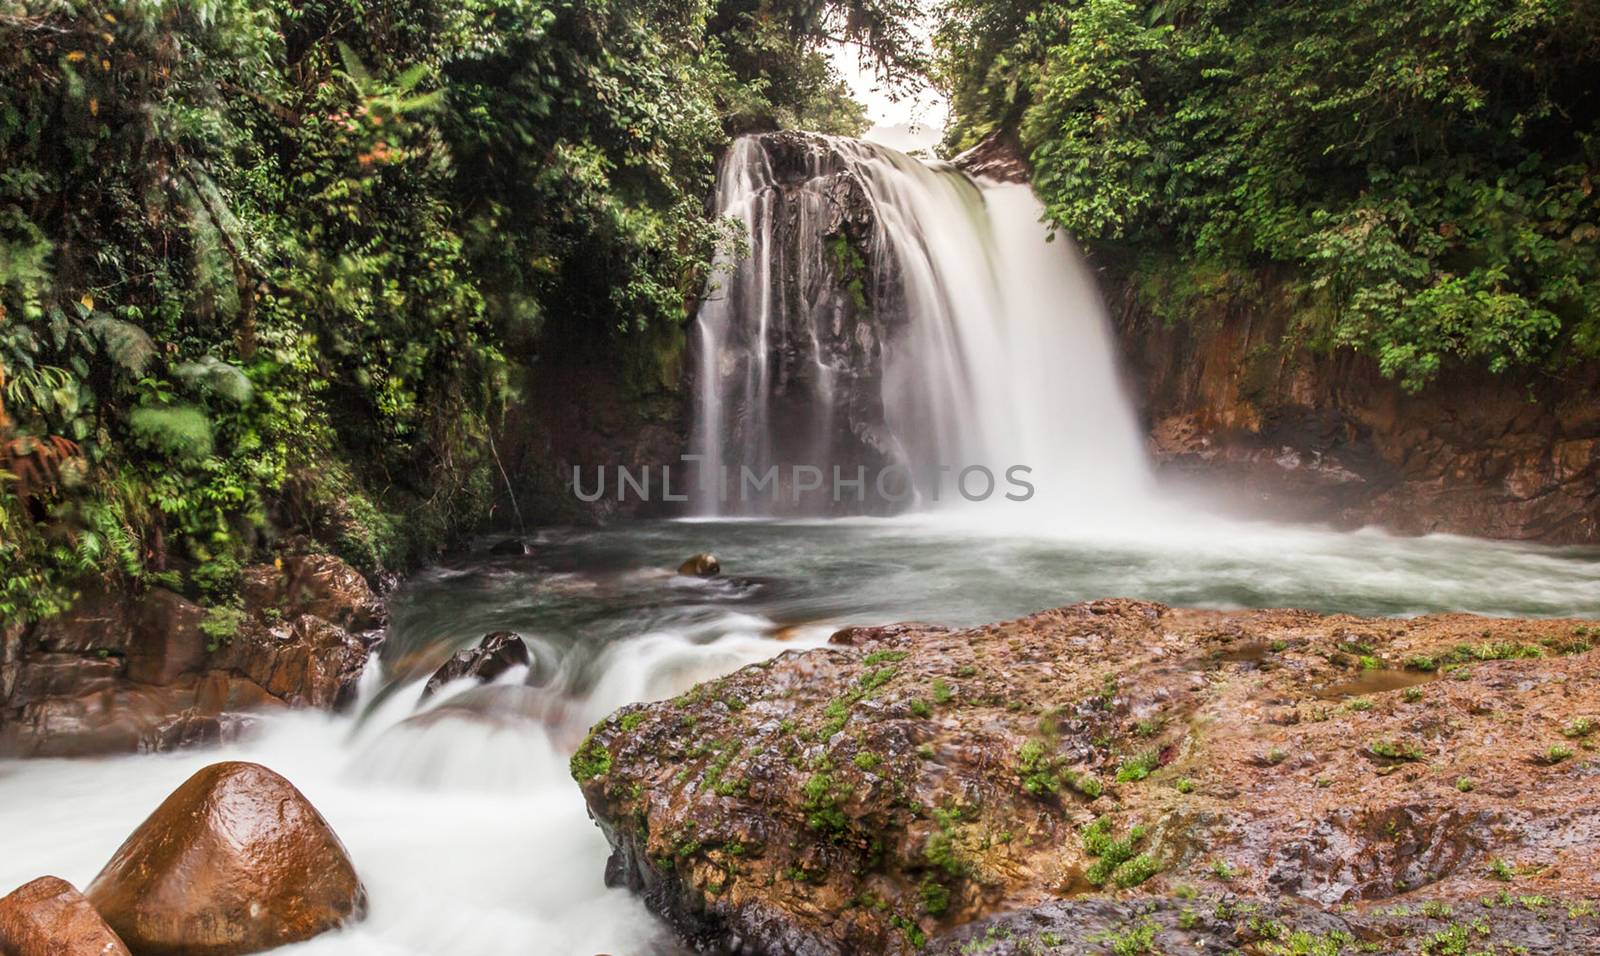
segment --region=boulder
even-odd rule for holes
[[[138,593],[100,581],[85,588],[72,609],[53,618],[28,625],[12,624],[0,628],[0,756],[78,756],[170,748],[229,740],[251,723],[239,712],[288,706],[332,708],[351,701],[372,648],[383,639],[384,607],[360,573],[331,555],[293,554],[273,564],[245,568],[240,585],[244,614],[235,633],[218,642],[201,628],[211,613],[198,604],[161,587]]]
[[[342,843],[310,802],[286,779],[261,765],[227,761],[204,768],[179,787],[128,838],[88,888],[88,899],[131,949],[141,955],[225,956],[253,953],[305,940],[365,915],[366,893]]]
[[[720,562],[713,554],[703,552],[694,555],[683,562],[676,571],[679,575],[705,578],[717,576],[721,573]]]
[[[210,640],[201,629],[207,615],[205,608],[168,590],[155,588],[135,601],[131,607],[136,640],[127,652],[127,677],[142,684],[161,685],[171,683],[184,674],[204,670],[208,664]]]
[[[1060,938],[1065,953],[1125,933],[1186,932],[1183,904],[1145,926],[1159,900],[1202,892],[1196,912],[1237,897],[1239,915],[1205,931],[1218,946],[1253,951],[1232,924],[1266,921],[1249,901],[1296,901],[1280,917],[1295,933],[1378,932],[1397,910],[1428,904],[1427,918],[1393,925],[1419,935],[1392,952],[1415,952],[1450,921],[1433,912],[1484,917],[1483,950],[1491,938],[1541,953],[1591,952],[1600,877],[1589,858],[1600,829],[1594,798],[1600,658],[1592,622],[1495,619],[1460,614],[1383,620],[1286,610],[1231,612],[1174,609],[1147,602],[1108,599],[965,630],[910,626],[846,629],[825,647],[777,656],[663,702],[629,706],[597,724],[570,763],[593,816],[613,847],[607,881],[634,889],[699,951],[786,954],[988,952],[989,931],[967,927],[1011,911],[1030,914],[994,925],[996,937]],[[1547,909],[1523,918],[1521,898]]]
[[[0,900],[0,952],[10,956],[128,956],[129,950],[96,911],[89,901],[70,884],[54,876],[44,876],[25,884]]]
[[[457,652],[434,673],[425,686],[422,699],[430,697],[442,686],[452,681],[470,677],[481,683],[491,682],[515,666],[528,666],[531,660],[527,646],[517,634],[507,631],[498,631],[486,635],[475,648]]]
[[[274,609],[283,620],[308,614],[353,632],[369,631],[381,626],[384,616],[383,602],[358,571],[333,555],[305,554],[282,558],[277,564],[257,566],[246,569],[241,589],[247,606],[253,609]]]
[[[358,635],[323,618],[309,613],[268,627],[248,626],[217,654],[217,664],[249,678],[275,698],[295,707],[336,708],[352,701],[372,647]]]

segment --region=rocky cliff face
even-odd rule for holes
[[[1540,377],[1497,376],[1482,369],[1450,368],[1420,394],[1408,395],[1370,359],[1343,350],[1329,354],[1283,349],[1284,313],[1267,306],[1194,315],[1170,326],[1141,307],[1127,279],[1114,266],[1101,272],[1133,390],[1147,421],[1153,454],[1169,474],[1198,477],[1244,491],[1244,508],[1289,517],[1332,521],[1345,526],[1376,524],[1406,534],[1437,532],[1560,543],[1600,543],[1600,368],[1594,364]]]
[[[705,951],[799,954],[949,952],[1049,952],[1049,939],[1102,943],[1119,935],[1162,940],[1233,946],[1302,938],[1386,940],[1382,952],[1449,952],[1429,942],[1437,934],[1466,933],[1474,951],[1513,944],[1541,953],[1600,936],[1593,900],[1600,886],[1586,853],[1600,835],[1600,812],[1592,802],[1600,724],[1600,630],[1585,622],[1491,620],[1459,614],[1401,621],[1281,611],[1203,613],[1132,601],[1098,601],[963,632],[916,626],[844,630],[825,649],[783,655],[662,703],[627,707],[597,725],[572,762],[592,813],[614,847],[607,878],[633,889]],[[1340,951],[1263,947],[1257,953]]]
[[[372,648],[382,639],[386,610],[358,571],[327,555],[300,555],[245,570],[241,592],[245,612],[224,625],[195,603],[160,587],[141,593],[103,586],[89,589],[68,613],[30,626],[9,626],[0,636],[0,755],[67,756],[163,749],[222,740],[248,725],[250,712],[285,707],[335,708],[351,700]]]

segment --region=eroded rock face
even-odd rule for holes
[[[27,627],[10,627],[0,637],[0,754],[31,756],[79,756],[118,752],[153,751],[230,739],[249,725],[248,712],[285,707],[335,708],[351,700],[372,648],[382,639],[385,614],[381,600],[353,568],[327,555],[301,555],[245,569],[241,590],[246,613],[235,634],[220,641],[204,632],[207,610],[171,591],[156,588],[142,594],[97,587],[87,591],[67,614]]]
[[[458,652],[437,670],[425,685],[422,697],[427,699],[449,682],[471,677],[482,683],[489,683],[515,666],[529,666],[531,659],[529,650],[520,636],[507,630],[487,634],[476,647]]]
[[[134,952],[142,954],[186,954],[216,956],[257,952],[310,938],[365,915],[366,893],[342,844],[319,813],[291,783],[269,769],[252,763],[230,762],[208,766],[186,781],[130,836],[88,888],[87,898]]]
[[[129,956],[129,951],[85,897],[70,884],[56,877],[45,876],[25,884],[0,900],[0,952],[10,956]]]
[[[1600,731],[1600,629],[1584,622],[1492,620],[1460,614],[1390,621],[1292,611],[1201,612],[1123,600],[1087,603],[962,632],[910,626],[849,629],[828,648],[784,655],[659,704],[625,708],[598,725],[572,762],[593,814],[615,849],[607,877],[636,890],[698,946],[753,953],[910,952],[977,920],[1067,899],[1170,897],[1189,886],[1216,897],[1304,900],[1294,918],[1311,930],[1356,932],[1393,905],[1465,905],[1501,893],[1575,902],[1600,895],[1600,880],[1585,856],[1600,838],[1600,810],[1592,798],[1600,770],[1592,746]],[[1320,928],[1325,912],[1350,919]],[[1507,906],[1484,914],[1494,924]]]
[[[1101,274],[1129,375],[1149,428],[1153,453],[1167,474],[1193,476],[1240,493],[1240,504],[1251,511],[1354,525],[1379,524],[1402,533],[1444,532],[1560,543],[1600,543],[1600,365],[1577,366],[1532,380],[1467,368],[1447,368],[1422,393],[1411,395],[1382,375],[1375,361],[1344,350],[1326,354],[1281,349],[1289,308],[1240,311],[1216,307],[1173,324],[1144,310],[1121,265],[1109,262]]]

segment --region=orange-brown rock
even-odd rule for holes
[[[1562,543],[1600,543],[1600,363],[1576,364],[1556,374],[1491,373],[1481,367],[1447,364],[1435,380],[1413,395],[1382,373],[1376,360],[1343,348],[1326,351],[1287,347],[1296,314],[1290,292],[1270,275],[1233,277],[1246,284],[1260,283],[1264,306],[1234,307],[1223,293],[1193,309],[1178,323],[1152,313],[1123,264],[1108,258],[1099,264],[1134,395],[1148,424],[1153,454],[1165,473],[1226,489],[1247,511],[1354,525],[1377,524],[1406,534],[1440,532]]]
[[[1013,911],[1034,915],[990,924],[1017,939],[1036,931],[1093,947],[1068,931],[1077,921],[1095,932],[1154,932],[1184,932],[1184,908],[1229,914],[1197,921],[1217,951],[1333,953],[1340,949],[1257,948],[1273,900],[1282,933],[1345,934],[1397,953],[1453,951],[1427,940],[1466,929],[1471,950],[1564,953],[1600,951],[1600,877],[1589,859],[1599,839],[1600,625],[1584,621],[1529,621],[1446,615],[1400,620],[1282,611],[1213,612],[1118,600],[1085,603],[1000,624],[955,631],[911,626],[849,629],[827,648],[779,656],[661,703],[627,707],[598,724],[571,763],[594,817],[614,847],[608,879],[633,888],[698,946],[752,953],[903,953],[995,941],[962,928]],[[1018,946],[995,952],[1051,952]]]
[[[8,956],[128,956],[129,951],[84,896],[65,880],[46,875],[25,884],[0,900],[0,952]]]
[[[234,634],[217,639],[204,631],[208,610],[177,594],[157,587],[141,594],[90,586],[67,613],[28,627],[10,626],[0,632],[0,754],[31,756],[80,756],[116,752],[160,750],[227,739],[249,724],[248,712],[286,706],[334,708],[351,700],[373,646],[382,638],[383,604],[355,569],[327,555],[294,555],[277,564],[245,568],[241,589],[246,610]]]
[[[200,770],[164,801],[124,843],[86,891],[87,896],[106,921],[139,956],[223,956],[256,952],[304,940],[364,916],[367,896],[344,847],[322,816],[288,780],[258,764],[226,761]]]

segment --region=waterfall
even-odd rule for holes
[[[693,499],[700,514],[847,513],[962,506],[986,488],[982,471],[956,484],[965,469],[982,468],[997,484],[988,499],[1027,492],[1005,478],[1018,465],[1034,493],[1029,505],[1057,514],[1101,514],[1144,498],[1151,483],[1137,424],[1118,376],[1107,318],[1084,261],[1068,238],[1041,225],[1042,210],[1027,185],[976,179],[951,163],[923,162],[874,143],[808,134],[780,133],[744,137],[734,142],[719,170],[716,211],[741,226],[744,242],[720,255],[696,321],[696,402],[692,446],[702,479]],[[777,466],[777,486],[740,485],[741,468],[758,477]],[[808,491],[816,476],[798,477],[795,467],[813,466],[824,477],[821,490]],[[913,493],[892,495],[908,475]],[[833,481],[836,468],[846,481],[842,497]],[[847,482],[865,473],[864,490]],[[889,472],[881,488],[871,478]]]

